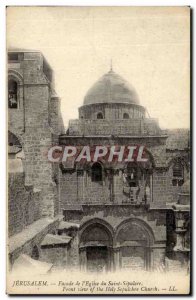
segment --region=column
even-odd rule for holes
[[[80,248],[80,270],[84,272],[87,270],[87,261],[86,252],[86,248],[84,247],[85,248]]]
[[[116,271],[120,270],[121,266],[120,261],[120,248],[114,248],[114,270]]]

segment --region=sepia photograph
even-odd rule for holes
[[[190,132],[191,80],[191,8],[187,6],[137,6],[94,6],[6,6],[6,43],[7,67],[6,71],[7,143],[7,294],[112,295],[191,295],[191,138]]]

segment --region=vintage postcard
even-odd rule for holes
[[[7,294],[66,294],[137,295],[141,294],[174,295],[191,295],[191,258],[190,185],[191,175],[190,155],[191,151],[190,128],[190,24],[191,8],[186,6],[176,7],[70,7],[8,6],[6,10],[7,18],[7,135],[8,139],[7,176],[8,193],[7,210]]]

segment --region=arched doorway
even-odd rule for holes
[[[151,268],[152,261],[151,256],[151,247],[153,243],[154,238],[149,226],[142,221],[137,219],[132,219],[125,221],[120,224],[117,229],[115,241],[116,243],[116,247],[118,250],[118,254],[116,258],[115,264],[121,269],[133,271],[146,270],[152,269]]]
[[[80,237],[80,266],[83,271],[100,273],[110,271],[112,267],[113,263],[112,250],[112,236],[110,230],[105,225],[95,221],[94,223],[90,223],[83,227]]]

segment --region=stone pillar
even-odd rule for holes
[[[76,174],[77,176],[77,202],[79,203],[83,202],[84,194],[84,170],[82,169],[78,169]]]
[[[108,247],[108,270],[112,272],[115,271],[115,267],[114,256],[114,251],[112,247]]]
[[[153,202],[153,174],[150,174],[150,197],[149,202]],[[147,201],[148,203],[148,200]]]
[[[153,258],[151,255],[151,269],[156,271],[156,270],[160,271],[164,271],[165,269],[165,245],[158,245],[153,247]]]
[[[153,268],[153,249],[150,247],[146,247],[144,248],[145,252],[145,270],[152,270]]]
[[[121,267],[120,262],[120,248],[114,248],[114,271],[118,271]]]
[[[174,251],[183,251],[184,249],[184,238],[186,231],[186,229],[182,229],[178,228],[175,230],[176,236],[176,244],[174,248]]]
[[[86,248],[80,248],[80,269],[83,273],[84,272],[87,270],[87,261],[86,252]]]
[[[174,251],[183,251],[185,246],[184,240],[185,232],[186,234],[186,229],[184,227],[184,222],[185,222],[183,213],[179,212],[181,211],[177,211],[176,210],[175,215],[176,231],[175,229],[176,237],[176,244],[174,248]]]
[[[177,259],[181,262],[182,268],[188,268],[189,258],[189,250],[185,245],[185,235],[187,231],[187,230],[184,226],[185,221],[183,212],[179,211],[176,211],[175,213],[176,227],[175,234],[176,232],[176,244],[173,250],[175,253]]]
[[[73,229],[71,233],[72,238],[71,242],[71,246],[69,250],[69,260],[70,268],[76,270],[80,269],[79,268],[80,261],[79,248],[79,242],[78,233],[77,229]]]

